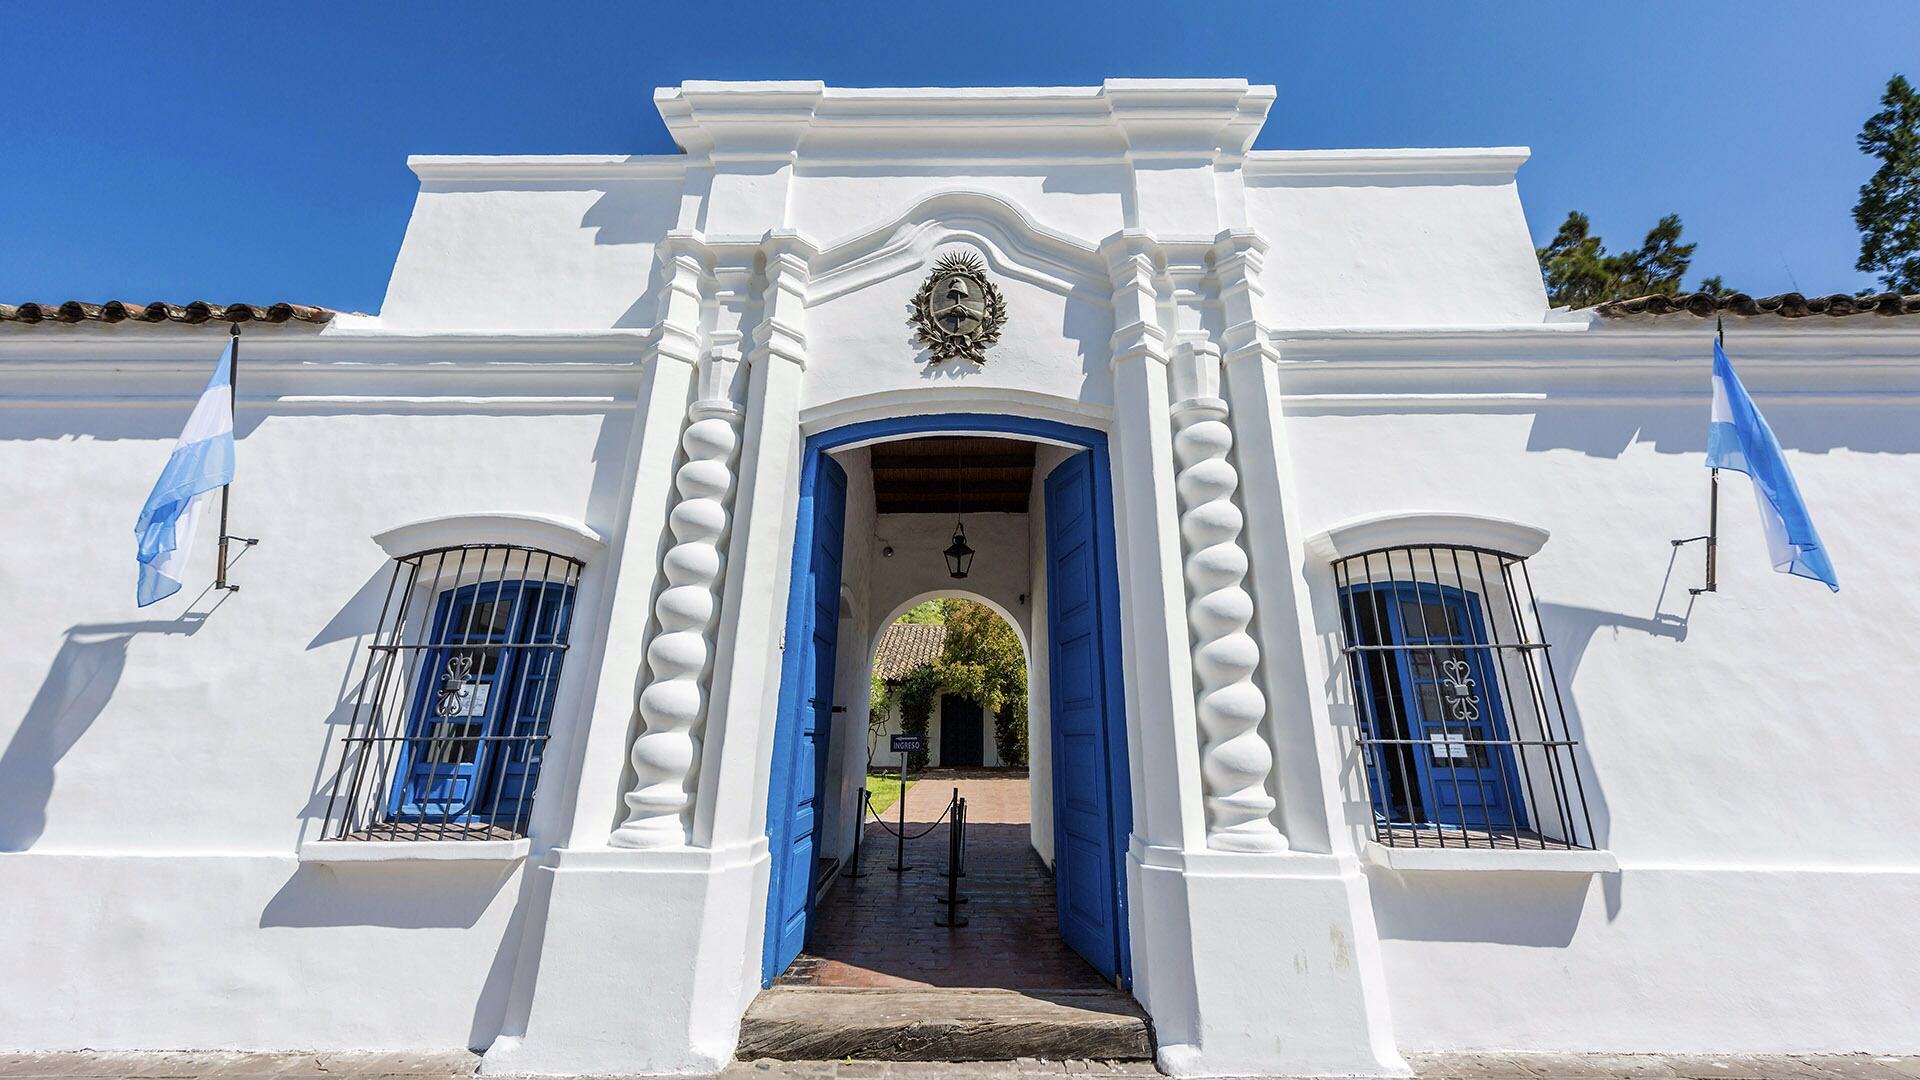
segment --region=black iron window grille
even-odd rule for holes
[[[519,838],[527,832],[565,653],[581,563],[571,558],[517,545],[466,545],[427,550],[395,560],[329,796],[322,836],[330,840],[482,840]]]
[[[1392,847],[1592,848],[1592,824],[1552,661],[1524,558],[1467,546],[1411,546],[1383,549],[1339,559],[1334,564],[1351,690],[1359,722],[1357,742],[1376,841]]]

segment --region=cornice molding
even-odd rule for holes
[[[1531,155],[1530,147],[1466,147],[1454,148],[1337,149],[1248,151],[1244,167],[1247,177],[1343,177],[1366,178],[1418,176],[1470,176],[1511,180]]]
[[[1347,522],[1306,539],[1305,553],[1322,563],[1384,549],[1412,546],[1453,545],[1483,549],[1526,558],[1539,552],[1551,535],[1543,528],[1504,518],[1453,511],[1414,511],[1372,516]]]
[[[373,538],[390,557],[401,558],[442,548],[478,544],[506,544],[530,547],[586,562],[605,550],[605,540],[583,523],[550,515],[502,511],[437,516],[412,522],[376,534]]]
[[[687,157],[677,155],[410,155],[406,164],[421,182],[482,182],[606,180],[682,180],[688,166]]]
[[[1238,158],[1252,142],[1274,98],[1274,88],[1235,79],[1112,79],[1093,87],[866,88],[829,87],[818,81],[760,82],[693,81],[655,91],[655,105],[676,142],[693,158],[724,168],[732,161],[763,161],[782,157],[850,163],[866,160],[1056,160],[1097,154],[1115,162],[1170,156]],[[903,142],[918,151],[902,153]]]
[[[1112,303],[1105,265],[1096,245],[1038,223],[1015,204],[998,195],[974,191],[948,191],[929,196],[889,223],[820,248],[808,287],[809,304],[819,303],[894,277],[922,272],[936,249],[952,242],[967,242],[981,250],[992,270],[1004,277],[1104,306]]]

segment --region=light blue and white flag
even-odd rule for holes
[[[1712,382],[1712,409],[1706,465],[1746,473],[1752,483],[1774,570],[1821,581],[1837,592],[1837,577],[1775,435],[1733,370],[1719,341],[1715,340]]]
[[[230,340],[219,364],[200,397],[159,478],[143,506],[136,526],[138,571],[137,604],[143,608],[180,590],[197,523],[206,495],[233,480],[235,461],[232,402],[230,394],[234,345]]]

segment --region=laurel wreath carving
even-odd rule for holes
[[[931,364],[961,359],[984,364],[986,349],[997,343],[1007,317],[1004,297],[986,275],[986,269],[979,257],[970,253],[954,253],[941,258],[912,301],[908,323],[916,328],[915,340],[929,349]],[[934,293],[937,283],[956,275],[963,276],[979,287],[984,306],[979,325],[968,331],[956,332],[940,326],[933,311]]]

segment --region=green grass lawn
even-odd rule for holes
[[[903,789],[897,773],[870,772],[865,779],[872,811],[877,814],[882,813],[895,804],[907,789],[920,781],[910,778]]]

